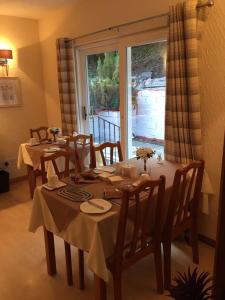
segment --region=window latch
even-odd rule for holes
[[[87,120],[87,117],[86,106],[83,106],[82,109],[82,116],[84,120]]]

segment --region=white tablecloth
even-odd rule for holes
[[[17,165],[18,169],[22,168],[22,167],[24,164],[32,166],[34,170],[40,169],[40,160],[34,162],[31,157],[27,149],[27,143],[25,143],[20,145],[18,153]],[[49,177],[54,174],[55,174],[55,171],[53,165],[51,161],[45,163],[45,167],[47,172],[47,177]],[[64,169],[65,163],[64,158],[57,158],[56,161],[59,171],[65,170]],[[74,168],[74,164],[71,160],[69,165],[70,169],[73,169]],[[46,144],[46,148],[48,148],[52,145]],[[49,155],[53,154],[51,153],[45,153],[46,156]]]
[[[27,143],[24,143],[19,146],[19,147],[17,163],[17,167],[18,169],[23,168],[21,167],[25,164],[28,165],[33,166],[33,163],[28,152],[26,148]]]

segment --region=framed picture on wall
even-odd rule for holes
[[[21,97],[20,82],[18,77],[0,77],[0,108],[3,107],[12,107],[19,106],[22,104]]]

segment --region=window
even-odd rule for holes
[[[120,139],[126,158],[135,157],[136,147],[151,147],[158,153],[164,154],[164,136],[165,96],[166,75],[165,74],[166,46],[165,38],[166,34],[165,29],[154,32],[138,34],[133,34],[98,42],[89,43],[79,46],[76,50],[79,93],[80,130],[84,132],[89,132],[93,134],[95,143],[101,143],[107,141],[115,142]]]

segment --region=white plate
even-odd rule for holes
[[[103,167],[98,167],[94,170],[98,171],[98,170],[106,172],[111,173],[115,172],[117,170],[113,167],[109,166],[101,166]]]
[[[62,187],[66,186],[67,184],[61,181],[59,181],[55,186],[51,186],[47,183],[42,185],[44,188],[51,191]]]
[[[110,202],[103,199],[91,199],[91,200],[83,202],[80,206],[80,210],[84,213],[91,214],[101,214],[105,213],[111,209],[112,205]],[[96,207],[88,202],[90,202],[95,203],[103,208],[104,209],[101,209],[96,206]]]
[[[58,147],[52,147],[44,149],[44,152],[51,153],[56,152],[62,150]]]

